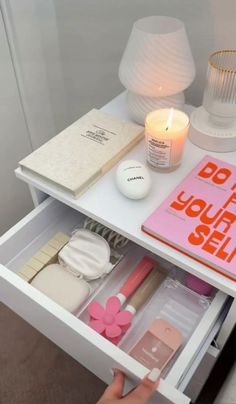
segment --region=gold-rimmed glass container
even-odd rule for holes
[[[236,118],[236,50],[221,50],[210,55],[208,63],[207,79],[204,93],[203,102],[204,107],[210,115],[209,117],[212,122],[217,125],[228,126],[232,124]]]

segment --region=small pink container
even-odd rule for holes
[[[210,296],[214,288],[213,287],[213,286],[195,276],[191,274],[187,274],[186,279],[186,284],[189,289],[191,289],[197,293],[201,295],[208,296]]]

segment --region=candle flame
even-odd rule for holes
[[[171,108],[171,109],[168,116],[166,124],[166,132],[172,125],[173,118],[174,112],[174,108]]]

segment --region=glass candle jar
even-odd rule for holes
[[[180,165],[182,158],[185,143],[189,127],[189,118],[184,112],[171,108],[172,109],[167,108],[154,111],[146,116],[145,127],[146,158],[149,165],[154,169],[159,170],[172,171]]]
[[[236,119],[236,50],[221,50],[212,54],[209,58],[206,85],[203,100],[203,106],[209,114],[209,118],[212,124],[226,127],[232,125]]]

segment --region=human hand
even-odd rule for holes
[[[106,389],[104,393],[100,399],[96,404],[144,404],[148,402],[148,401],[154,393],[159,383],[160,373],[160,369],[154,368],[138,385],[137,387],[130,391],[127,395],[123,396],[123,390],[125,378],[124,374],[119,370],[114,370],[114,377],[113,381]]]

